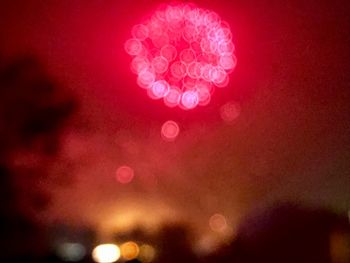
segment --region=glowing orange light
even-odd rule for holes
[[[120,250],[118,246],[113,244],[102,244],[96,247],[95,247],[92,253],[92,257],[95,262],[100,263],[109,263],[116,262],[120,257]]]
[[[131,260],[137,258],[137,257],[139,254],[139,248],[137,244],[134,242],[130,241],[123,244],[122,244],[120,248],[122,257],[127,260]]]
[[[173,121],[167,121],[162,125],[161,134],[163,139],[168,141],[172,141],[175,140],[179,133],[179,127],[177,123]]]
[[[134,172],[133,169],[128,166],[122,166],[118,168],[116,172],[116,178],[120,183],[125,184],[129,183],[133,180],[134,176]]]
[[[212,230],[216,232],[225,232],[223,231],[227,228],[227,224],[226,219],[223,215],[219,214],[214,214],[214,215],[210,217],[209,221],[209,225]]]

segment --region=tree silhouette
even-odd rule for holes
[[[33,257],[42,245],[39,225],[35,223],[35,216],[38,211],[46,209],[49,203],[49,191],[43,187],[43,182],[48,179],[48,172],[58,153],[60,136],[66,124],[68,117],[75,111],[77,103],[73,95],[67,90],[61,88],[48,76],[43,67],[33,56],[23,56],[6,61],[0,58],[0,99],[0,234],[1,232],[0,243],[1,250],[0,259],[10,259],[28,256]]]

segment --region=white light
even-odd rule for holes
[[[92,253],[93,260],[98,263],[109,263],[116,262],[120,257],[120,250],[118,246],[113,244],[102,244],[96,247],[95,247]]]

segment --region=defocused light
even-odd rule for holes
[[[189,64],[195,60],[196,58],[196,56],[193,50],[191,49],[185,49],[181,51],[180,56],[180,60],[185,64]]]
[[[236,63],[236,58],[234,56],[230,55],[226,55],[221,57],[220,58],[220,65],[221,65],[223,69],[227,70],[231,70],[235,67],[237,62]]]
[[[125,48],[126,52],[130,54],[131,55],[137,55],[141,53],[143,47],[140,41],[136,39],[129,39],[125,44]]]
[[[82,244],[78,243],[61,243],[57,248],[56,252],[59,257],[62,260],[68,262],[75,262],[80,261],[84,258],[86,254],[86,250],[84,246]]]
[[[210,217],[209,221],[209,225],[212,230],[216,232],[224,232],[227,227],[227,224],[226,219],[223,215],[219,214],[214,214],[214,215]]]
[[[181,98],[181,90],[175,86],[172,86],[167,94],[164,98],[164,102],[167,106],[171,108],[174,107],[178,106],[179,103]]]
[[[93,260],[98,263],[109,263],[116,262],[120,257],[120,251],[119,247],[113,244],[102,244],[96,247],[95,247],[92,253]]]
[[[153,58],[152,63],[152,65],[156,73],[160,73],[160,74],[165,72],[166,70],[167,72],[168,66],[169,64],[167,59],[165,57],[161,56],[156,56],[158,57]]]
[[[180,80],[186,75],[186,66],[183,62],[179,61],[175,61],[171,66],[171,74],[173,78]]]
[[[220,245],[218,241],[214,238],[210,236],[207,236],[200,239],[199,239],[194,248],[195,251],[197,255],[202,256],[206,256],[212,253],[219,248]]]
[[[332,261],[332,262],[339,263],[346,263],[350,262],[350,238],[349,233],[338,231],[333,231],[330,235],[330,253]]]
[[[195,109],[198,105],[204,106],[210,103],[210,97],[216,87],[226,87],[229,82],[229,75],[236,66],[235,46],[232,42],[232,35],[229,25],[221,19],[215,12],[186,4],[173,4],[169,5],[163,5],[149,18],[142,23],[135,25],[132,29],[132,38],[125,42],[125,51],[133,57],[131,68],[134,73],[138,75],[137,82],[139,86],[148,90],[148,94],[152,99],[164,98],[165,105],[169,107],[178,106],[185,110]],[[169,87],[178,87],[167,97],[167,88],[163,85],[158,85],[159,81],[166,82]]]
[[[147,58],[139,57],[135,57],[132,61],[131,65],[131,69],[135,74],[139,74],[145,70],[149,69],[150,63]],[[151,78],[152,78],[152,76],[148,76]]]
[[[198,93],[195,91],[190,91],[192,90],[184,92],[182,96],[181,103],[184,109],[191,109],[195,108],[198,104],[199,100],[198,99]]]
[[[133,35],[135,39],[137,39],[141,41],[145,40],[148,36],[149,32],[147,27],[141,24],[137,24],[139,25],[135,25],[132,30],[132,35]]]
[[[165,57],[168,61],[171,61],[175,59],[177,55],[177,51],[175,47],[171,45],[166,45],[162,47],[160,52],[161,56]]]
[[[161,131],[161,135],[164,140],[171,141],[175,140],[179,133],[179,127],[177,123],[173,121],[166,121],[162,126]]]
[[[139,248],[137,244],[134,242],[130,241],[121,245],[120,249],[121,253],[121,255],[124,259],[129,260],[136,259],[139,254]]]
[[[134,172],[133,169],[128,166],[122,166],[118,168],[116,172],[116,178],[120,183],[125,184],[129,183],[133,180],[134,176]]]
[[[169,86],[167,82],[163,80],[159,81],[154,82],[149,90],[149,96],[154,99],[158,99],[162,98],[166,96],[169,90]]]
[[[138,75],[138,77],[137,82],[140,87],[147,89],[152,85],[155,79],[155,75],[153,71],[149,69],[143,69]]]
[[[140,248],[138,258],[141,262],[146,263],[153,261],[155,259],[156,253],[155,249],[150,245],[144,244],[145,245],[141,245]]]
[[[220,108],[220,115],[223,121],[224,121],[227,123],[232,123],[239,115],[241,110],[239,104],[234,102],[229,102],[225,104]]]

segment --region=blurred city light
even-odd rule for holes
[[[151,262],[155,259],[156,253],[156,251],[154,247],[150,245],[146,244],[144,244],[140,246],[138,258],[141,262],[146,263]]]
[[[210,217],[209,221],[209,225],[212,230],[216,232],[224,232],[227,227],[227,224],[226,219],[223,215],[219,214],[214,214],[214,215]]]
[[[68,243],[63,243],[59,245],[58,246],[56,250],[57,256],[62,260],[68,262],[75,262],[80,261],[84,258],[86,254],[86,250],[84,246],[82,244],[78,243],[72,243],[66,242]]]
[[[118,246],[114,244],[101,244],[94,248],[92,255],[93,260],[98,263],[109,263],[116,262],[120,257],[120,250]]]
[[[177,123],[173,121],[169,120],[170,121],[166,121],[162,126],[161,131],[161,135],[164,140],[169,141],[174,141],[178,135],[179,133],[179,127]]]
[[[116,172],[116,177],[117,181],[123,184],[127,184],[131,182],[133,180],[134,176],[134,172],[132,168],[128,166],[122,166],[118,168]]]
[[[131,260],[137,258],[137,257],[139,253],[139,247],[135,242],[130,241],[128,242],[124,243],[120,246],[121,256],[124,258],[122,259]]]

